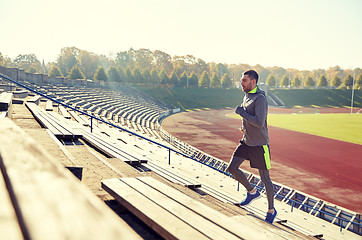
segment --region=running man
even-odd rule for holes
[[[271,168],[270,161],[269,136],[268,134],[267,121],[268,106],[266,97],[264,92],[257,87],[258,75],[256,71],[252,70],[249,70],[243,73],[241,81],[242,90],[246,93],[241,106],[236,107],[235,112],[242,117],[242,126],[240,129],[243,135],[241,140],[234,152],[227,170],[234,176],[236,180],[242,184],[247,190],[247,196],[240,204],[240,206],[244,206],[261,197],[261,195],[257,189],[253,187],[247,179],[243,171],[238,168],[244,160],[249,160],[251,168],[257,168],[261,179],[266,189],[268,204],[268,209],[265,221],[266,221],[272,224],[277,214],[277,212],[274,207],[274,190],[272,182],[269,175],[269,169]]]

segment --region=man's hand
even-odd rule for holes
[[[244,112],[245,112],[244,108],[241,106],[237,106],[235,110],[235,113],[240,115]]]
[[[245,132],[244,131],[243,127],[240,127],[239,129],[242,134],[243,136]]]

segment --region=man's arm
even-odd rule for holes
[[[262,95],[258,97],[257,97],[255,101],[255,116],[250,114],[245,111],[243,107],[239,106],[236,108],[235,112],[240,115],[247,121],[254,126],[260,128],[264,126],[267,115],[267,106],[268,108],[266,97]]]

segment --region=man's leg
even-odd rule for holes
[[[231,159],[231,160],[227,169],[228,172],[233,175],[235,179],[239,182],[246,188],[248,192],[253,192],[254,187],[251,185],[244,173],[244,172],[239,169],[239,167],[241,164],[245,159],[244,159],[240,157],[233,156]]]
[[[259,174],[263,183],[265,187],[267,196],[268,204],[268,212],[273,213],[274,213],[274,190],[272,182],[270,178],[269,171],[270,170],[259,169]]]
[[[247,190],[247,195],[245,199],[238,204],[241,206],[245,206],[249,204],[253,201],[261,197],[261,195],[250,183],[244,173],[244,172],[239,169],[239,165],[246,159],[244,159],[240,157],[233,156],[229,165],[228,170],[235,178],[235,179],[243,185]]]

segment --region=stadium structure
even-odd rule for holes
[[[171,239],[362,239],[361,215],[278,183],[274,182],[276,205],[279,214],[273,225],[263,222],[267,203],[263,184],[257,175],[247,173],[248,178],[264,195],[261,200],[242,208],[235,206],[246,194],[226,170],[226,163],[174,137],[164,130],[161,125],[163,119],[180,111],[169,107],[161,102],[125,84],[85,80],[74,80],[63,78],[52,78],[43,74],[30,74],[20,69],[0,67],[0,137],[1,205],[8,207],[0,212],[0,228],[6,239],[33,239],[52,238],[67,239],[94,238],[141,239],[146,237],[113,213],[96,193],[79,184],[87,174],[84,169],[91,169],[96,175],[98,170],[87,166],[80,166],[79,161],[67,150],[67,145],[83,144],[88,146],[100,162],[118,177],[95,183],[124,210],[128,211],[158,238]],[[45,150],[40,135],[27,135],[24,128],[34,119],[49,135],[66,157],[66,161],[52,156],[52,150]],[[278,98],[274,95],[270,101],[278,105]],[[132,168],[132,174],[125,174],[125,169]]]

